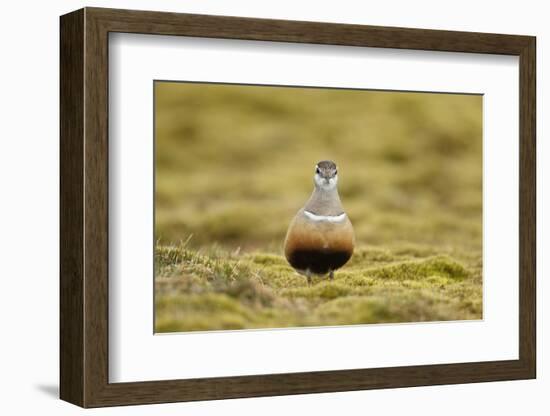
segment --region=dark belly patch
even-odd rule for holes
[[[298,270],[308,270],[315,274],[324,275],[343,266],[350,258],[352,253],[348,251],[320,250],[295,250],[290,253],[287,259],[291,266]]]

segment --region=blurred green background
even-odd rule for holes
[[[156,270],[157,331],[170,331],[427,320],[481,318],[482,188],[482,96],[470,95],[189,83],[155,82],[156,192],[155,196],[157,253]],[[285,263],[281,248],[289,221],[312,193],[315,163],[326,158],[338,164],[340,197],[356,231],[357,251],[349,265],[339,275],[353,274],[354,285],[336,279],[331,287],[325,280],[310,288]],[[321,313],[328,303],[354,301],[361,305],[353,317],[343,312]],[[328,298],[312,293],[328,286]],[[246,285],[251,301],[236,289]],[[382,272],[389,267],[405,267],[406,271]],[[268,303],[256,302],[255,295],[271,298]],[[304,294],[288,294],[288,289],[303,288]],[[397,306],[410,312],[392,312]],[[458,277],[452,274],[459,267]]]

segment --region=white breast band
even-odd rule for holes
[[[339,222],[343,221],[346,217],[346,213],[344,213],[337,215],[329,216],[331,215],[317,215],[305,210],[304,209],[304,214],[310,219],[314,221],[322,221],[335,222]]]

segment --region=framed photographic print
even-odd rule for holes
[[[91,8],[61,16],[61,365],[60,398],[83,407],[92,407],[462,383],[535,378],[536,371],[535,294],[535,37]]]

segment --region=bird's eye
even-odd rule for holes
[[[334,173],[336,176],[338,172],[336,169]]]
[[[317,172],[315,173],[320,174],[320,170],[317,166],[316,171]]]

